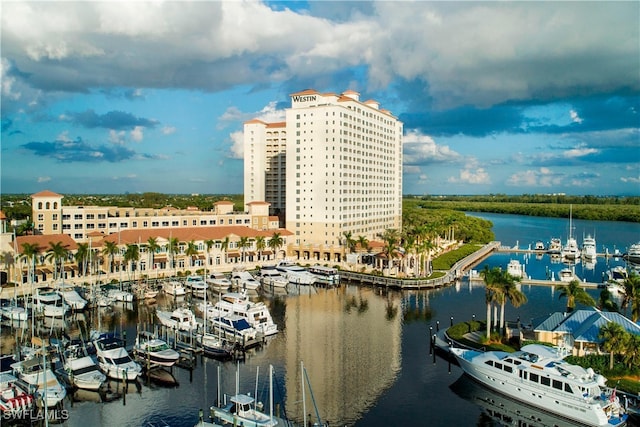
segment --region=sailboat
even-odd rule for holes
[[[573,235],[574,228],[572,222],[572,205],[570,205],[570,213],[569,232],[568,237],[566,243],[562,249],[561,255],[565,259],[571,261],[575,261],[581,257],[581,252],[578,246],[577,241]]]

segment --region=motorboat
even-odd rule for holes
[[[85,309],[87,302],[76,290],[73,286],[68,286],[62,285],[58,290],[58,292],[72,311],[81,311]]]
[[[575,280],[580,281],[579,277],[576,275],[574,269],[567,267],[565,267],[559,271],[558,275],[561,282],[567,282],[567,283]]]
[[[224,273],[218,272],[210,272],[206,278],[205,281],[211,289],[218,291],[227,291],[232,285],[231,281],[226,277]]]
[[[636,264],[640,263],[640,242],[633,244],[629,247],[628,251],[624,254],[623,255],[623,259]]]
[[[109,289],[107,292],[107,296],[113,300],[119,302],[133,302],[134,298],[134,294],[130,292],[124,290],[118,289]]]
[[[175,296],[173,297],[182,296],[186,295],[186,290],[184,286],[178,281],[173,280],[163,283],[163,290],[166,295]]]
[[[606,386],[606,378],[594,372],[593,369],[570,364],[563,359],[564,355],[559,349],[555,349],[538,344],[525,345],[520,351],[512,353],[497,351],[481,351],[452,347],[450,351],[455,357],[463,371],[484,386],[517,400],[555,414],[586,426],[606,426],[623,425],[628,417],[616,394],[616,390]]]
[[[177,351],[169,347],[166,341],[160,339],[149,333],[143,332],[138,335],[133,350],[137,357],[143,361],[147,361],[155,365],[168,366],[173,366],[178,360],[180,356]]]
[[[35,352],[33,356],[24,360],[11,364],[14,375],[20,380],[36,389],[34,396],[36,399],[41,399],[49,408],[54,407],[60,403],[66,397],[66,389],[59,381],[51,369],[44,366],[44,361],[39,351]]]
[[[106,375],[100,369],[94,358],[88,354],[83,346],[74,343],[67,346],[62,354],[64,361],[63,368],[56,372],[71,386],[86,390],[96,391],[100,389],[106,380]]]
[[[324,285],[329,286],[336,286],[340,284],[340,279],[339,270],[336,268],[319,265],[315,265],[308,268],[308,271],[317,278],[317,282]]]
[[[583,236],[582,252],[582,256],[586,259],[595,259],[597,256],[596,239],[591,235],[589,234],[584,237]]]
[[[45,317],[63,317],[69,309],[69,307],[64,301],[62,297],[51,287],[37,288],[32,301],[35,311],[43,313]]]
[[[513,259],[511,259],[508,264],[507,267],[507,273],[511,276],[513,277],[523,279],[521,278],[526,278],[526,275],[524,265],[521,264],[519,260]]]
[[[221,295],[219,300],[212,306],[207,307],[207,318],[223,317],[229,315],[237,315],[243,318],[263,336],[275,335],[278,331],[278,327],[274,322],[267,306],[262,302],[253,302],[247,297],[246,292],[231,292]]]
[[[541,240],[537,240],[539,241],[536,241],[534,248],[535,251],[545,251],[546,249],[545,243]]]
[[[622,266],[614,266],[605,272],[605,282],[615,282],[619,284],[623,283],[627,280],[628,276],[628,272],[626,268]]]
[[[24,307],[17,304],[17,300],[13,299],[11,300],[2,300],[2,304],[0,306],[0,314],[2,318],[12,321],[26,321],[28,318],[28,310]]]
[[[124,342],[119,338],[110,334],[100,334],[92,340],[96,350],[96,356],[101,370],[110,378],[117,380],[124,380],[133,381],[139,376],[142,370],[140,365],[134,361],[124,347]]]
[[[290,283],[294,284],[305,285],[312,285],[317,282],[317,278],[313,275],[307,270],[303,267],[286,260],[279,262],[276,267],[287,279]]]
[[[214,334],[206,332],[198,336],[197,339],[202,348],[204,353],[209,356],[213,357],[224,358],[230,357],[232,354],[233,346],[230,344],[218,334]]]
[[[264,267],[259,270],[259,275],[262,285],[266,287],[277,288],[286,288],[289,282],[287,278],[282,275],[281,272],[274,267]]]
[[[231,277],[231,281],[234,286],[238,289],[243,290],[255,290],[259,288],[260,284],[248,271],[242,270],[237,270],[232,272]]]
[[[560,254],[562,250],[562,243],[560,238],[551,238],[550,241],[549,247],[547,251],[550,254]]]
[[[194,297],[204,298],[206,292],[208,288],[208,286],[204,280],[202,276],[196,275],[191,275],[186,278],[185,283],[185,288],[190,292],[191,292]]]
[[[225,394],[218,404],[210,407],[210,415],[214,422],[222,424],[229,424],[247,427],[264,427],[289,426],[287,421],[274,415],[273,392],[273,367],[270,365],[270,393],[269,412],[264,412],[254,397],[247,394],[237,394],[229,396]]]
[[[25,383],[21,381],[9,371],[5,372],[0,372],[0,415],[6,420],[3,415],[7,414],[9,417],[15,411],[19,411],[22,413],[27,413],[33,408],[34,402],[34,398],[33,393]]]
[[[198,325],[196,321],[195,314],[188,308],[181,307],[171,311],[156,310],[156,315],[162,324],[163,325],[171,329],[188,331],[196,329]]]
[[[245,347],[258,343],[258,330],[252,327],[244,317],[234,314],[228,314],[230,315],[208,318],[214,330],[218,332],[226,340],[242,344]]]

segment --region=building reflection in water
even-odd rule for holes
[[[285,324],[286,344],[285,356],[287,401],[288,415],[298,421],[303,419],[300,362],[304,363],[318,410],[323,421],[351,423],[359,418],[395,380],[401,364],[401,348],[402,316],[392,314],[402,306],[400,294],[379,295],[375,289],[345,286],[341,288],[327,291],[321,290],[310,295],[287,299]],[[308,389],[306,393],[307,412],[316,416]]]

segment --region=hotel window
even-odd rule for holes
[[[178,227],[177,226],[179,225],[179,221],[172,221],[172,226]]]
[[[38,219],[39,221],[43,221],[44,219],[44,214],[40,213],[39,215],[38,213]]]
[[[53,214],[52,216],[52,220],[57,220],[58,218],[58,214]]]
[[[94,219],[95,215],[93,214],[87,214],[86,217],[86,219],[89,219],[87,220],[92,219],[90,220]]]
[[[133,221],[132,223],[132,227],[135,228],[137,228],[137,221]]]
[[[53,224],[52,229],[54,230],[52,231],[57,231],[58,229],[58,224]]]
[[[83,225],[81,224],[75,224],[74,227],[75,230],[83,229]]]
[[[169,226],[169,221],[162,221],[162,226],[165,227]]]
[[[106,219],[106,214],[98,214],[98,219]]]
[[[106,229],[106,224],[104,223],[99,223],[98,225],[98,229]]]
[[[126,228],[128,227],[128,223],[124,222],[122,222],[121,224],[120,222],[120,227],[122,228]]]
[[[95,224],[94,224],[90,223],[92,224],[87,224],[86,227],[86,229],[93,229],[95,228]]]
[[[192,220],[192,225],[195,226],[197,225],[197,220]]]
[[[83,238],[83,234],[79,233],[81,234],[76,233],[75,235],[74,233],[74,239],[81,239]]]
[[[74,217],[75,220],[81,220],[83,218],[82,215],[83,214],[75,214]]]
[[[143,221],[143,228],[147,228],[148,226],[148,221]]]
[[[157,221],[153,221],[152,223],[152,227],[157,227],[159,226],[159,222]]]

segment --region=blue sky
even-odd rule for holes
[[[310,88],[323,92],[359,91],[362,99],[374,99],[404,122],[404,194],[558,193],[608,195],[640,195],[640,2],[324,2],[213,2],[8,2],[1,3],[2,132],[1,193],[31,193],[47,189],[60,193],[243,193],[242,124],[252,118],[281,121],[291,93]]]

